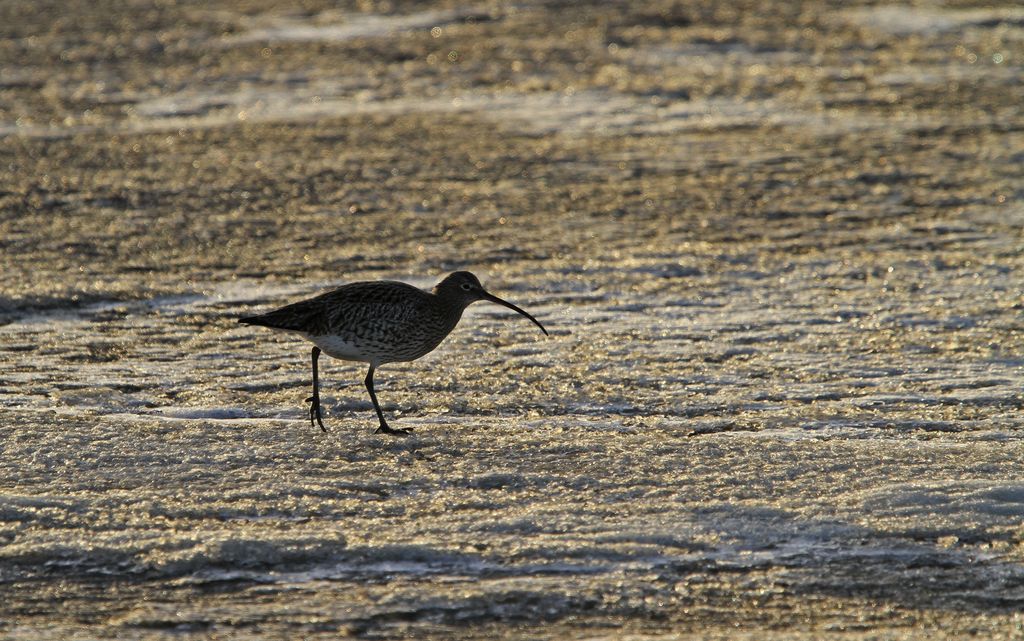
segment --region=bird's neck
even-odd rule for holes
[[[460,320],[466,308],[466,305],[455,304],[446,306],[445,313],[445,319],[450,328],[454,328]]]
[[[435,294],[435,300],[438,311],[443,321],[449,332],[457,325],[466,307],[461,301],[453,300],[442,295]]]

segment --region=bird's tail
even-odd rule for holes
[[[291,331],[308,331],[310,313],[298,314],[294,311],[294,306],[286,306],[286,307],[271,311],[264,314],[242,317],[238,319],[238,323],[249,325],[261,326],[273,329]]]

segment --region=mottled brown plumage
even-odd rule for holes
[[[454,329],[467,305],[479,300],[486,300],[506,306],[525,316],[547,333],[541,324],[527,312],[485,291],[477,278],[469,272],[456,272],[449,275],[429,293],[404,283],[392,281],[357,282],[345,285],[333,291],[262,314],[238,319],[242,323],[296,333],[312,342],[313,396],[309,399],[311,423],[315,420],[324,431],[318,391],[318,358],[321,351],[335,358],[368,363],[370,367],[365,381],[380,422],[378,432],[404,433],[410,430],[394,430],[387,425],[373,388],[373,374],[376,368],[385,363],[415,360],[433,350]]]

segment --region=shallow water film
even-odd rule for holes
[[[446,3],[241,0],[77,3],[7,0],[0,10],[0,637],[14,639],[752,639],[1009,639],[1024,636],[1024,279],[1024,12],[1017,3],[960,1],[915,3],[747,1]],[[380,435],[359,364],[320,358],[326,434],[308,422],[309,343],[235,320],[360,280],[395,279],[426,288],[461,268],[473,271],[490,291],[537,316],[551,336],[504,307],[478,302],[439,348],[416,362],[381,366],[376,389],[392,426],[415,429],[405,439]]]

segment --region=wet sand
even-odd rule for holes
[[[308,0],[287,11],[269,2],[139,4],[5,3],[0,25],[0,324],[0,636],[22,639],[135,638],[600,639],[1008,639],[1020,636],[1024,505],[1022,231],[1024,13],[1012,4],[728,3],[565,4],[325,3]],[[444,345],[420,361],[380,368],[377,390],[393,425],[416,428],[408,440],[379,437],[360,366],[322,359],[321,380],[329,433],[310,428],[302,400],[309,395],[307,344],[234,321],[352,280],[389,278],[428,287],[452,269],[472,269],[490,290],[536,314],[553,336],[499,307],[476,304]]]

